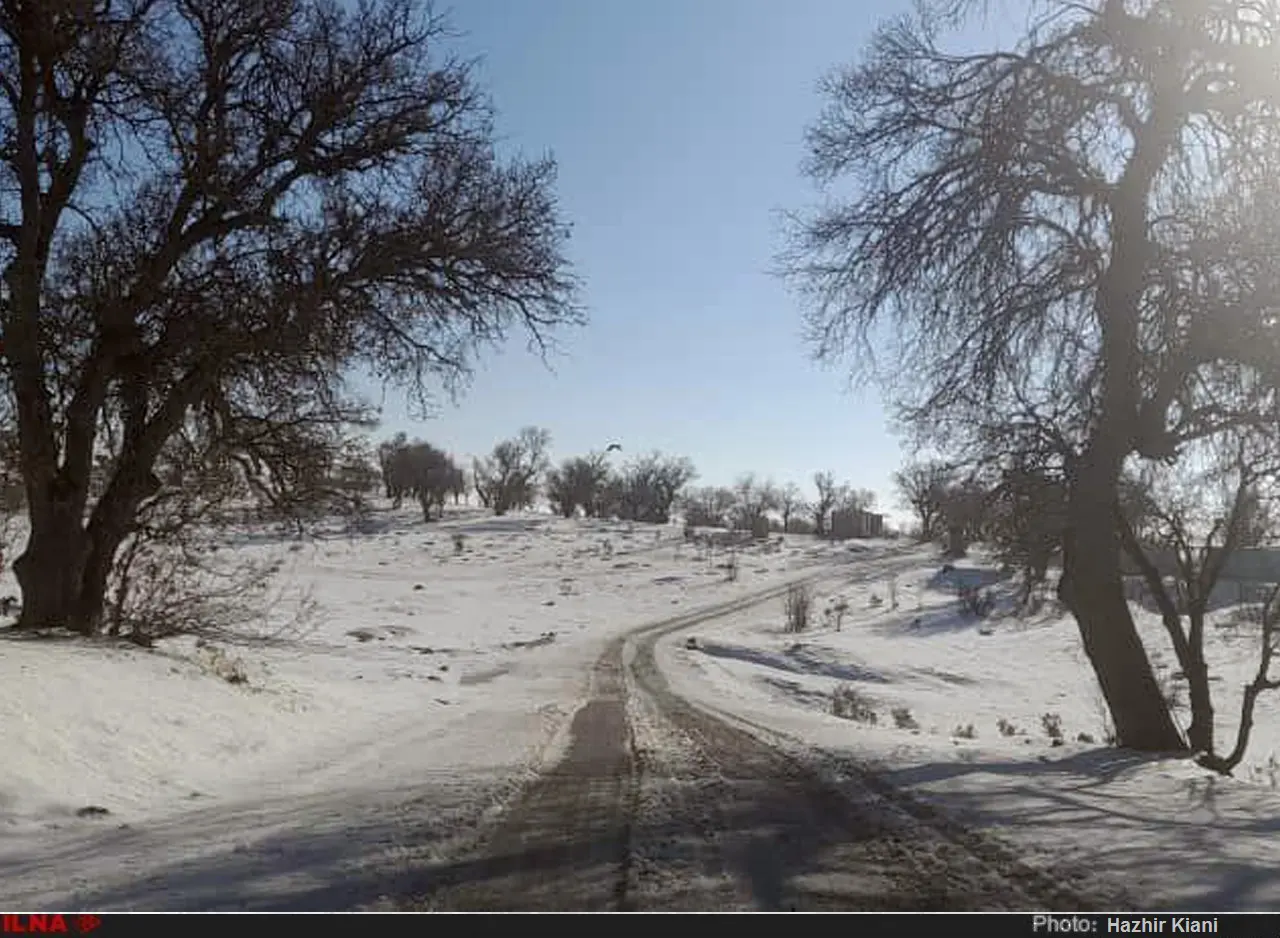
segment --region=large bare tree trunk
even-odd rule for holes
[[[52,517],[44,523],[34,523],[25,551],[14,563],[14,570],[22,591],[23,603],[18,627],[26,629],[64,628],[85,635],[97,634],[101,625],[108,580],[117,554],[127,532],[125,527],[113,526],[87,530],[80,517],[63,513]]]
[[[42,504],[32,506],[30,514],[31,529],[26,547],[13,566],[22,593],[23,605],[18,627],[25,629],[66,628],[77,629],[75,611],[80,593],[81,581],[90,546],[81,515],[82,502],[74,496],[52,494],[41,499]]]
[[[1190,637],[1183,632],[1181,614],[1158,569],[1146,555],[1137,537],[1122,516],[1119,523],[1122,545],[1142,573],[1148,589],[1158,608],[1181,669],[1188,682],[1192,719],[1187,731],[1187,740],[1192,752],[1213,753],[1214,740],[1212,700],[1208,682],[1209,673],[1203,652],[1203,607],[1194,605],[1188,612],[1191,623]]]
[[[1115,481],[1119,476],[1120,460],[1096,447],[1076,464],[1070,500],[1070,523],[1064,545],[1064,572],[1058,593],[1076,618],[1082,641],[1114,721],[1118,744],[1136,750],[1156,752],[1183,752],[1187,746],[1172,718],[1136,628],[1124,594],[1121,565],[1121,547],[1114,503]]]
[[[18,627],[27,629],[64,628],[85,635],[96,634],[101,626],[108,582],[113,565],[140,503],[158,489],[158,482],[150,471],[150,464],[139,457],[120,470],[99,500],[86,524],[84,515],[88,478],[70,484],[60,472],[45,497],[33,503],[30,514],[31,530],[26,549],[13,566],[23,594],[23,607]]]
[[[1201,753],[1214,753],[1216,742],[1214,735],[1214,711],[1209,683],[1209,672],[1202,649],[1194,649],[1190,661],[1183,669],[1188,682],[1192,721],[1188,731],[1188,741],[1192,750]]]
[[[96,505],[87,529],[89,550],[83,567],[75,616],[80,629],[87,634],[98,632],[102,624],[108,582],[122,544],[130,532],[142,502],[159,491],[160,483],[153,471],[154,457],[138,446],[127,461],[119,467],[111,483]]]
[[[96,531],[90,538],[91,547],[83,568],[74,616],[79,630],[86,634],[95,634],[102,629],[108,583],[117,555],[127,533],[125,528]]]

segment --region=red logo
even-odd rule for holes
[[[66,933],[68,929],[63,915],[57,914],[50,915],[38,914],[25,915],[13,914],[6,914],[0,917],[0,931],[5,933],[28,934],[51,933]]]
[[[101,918],[95,915],[90,914],[78,915],[76,921],[76,926],[79,933],[86,934],[93,931],[102,924]]]

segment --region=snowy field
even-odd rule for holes
[[[585,698],[589,665],[619,633],[831,566],[855,569],[861,555],[898,575],[815,597],[812,626],[802,634],[784,634],[782,601],[662,639],[657,658],[676,691],[788,747],[808,747],[877,765],[891,782],[1010,842],[1033,860],[1089,869],[1103,886],[1123,885],[1144,905],[1191,910],[1280,910],[1280,695],[1261,698],[1251,754],[1235,780],[1218,778],[1184,761],[1145,761],[1106,746],[1106,716],[1072,622],[1049,604],[1033,617],[1019,617],[1007,601],[982,620],[962,611],[956,592],[962,581],[1008,590],[976,561],[946,575],[928,548],[892,561],[888,543],[827,544],[796,536],[739,551],[737,577],[727,576],[725,550],[685,544],[679,527],[562,520],[535,514],[498,518],[462,510],[431,526],[409,510],[377,513],[375,532],[349,536],[337,527],[300,542],[264,530],[244,530],[229,545],[237,556],[276,560],[280,601],[259,621],[213,640],[173,639],[151,648],[0,637],[0,712],[6,749],[0,764],[0,899],[9,909],[298,909],[360,906],[413,886],[413,870],[452,854],[530,775],[557,758],[569,717]],[[1256,636],[1232,608],[1217,611],[1210,637],[1222,743],[1233,740],[1241,686],[1254,665]],[[1141,612],[1144,637],[1172,692],[1173,657],[1156,617]],[[0,595],[18,592],[6,573]]]
[[[892,609],[890,580],[814,597],[814,627],[800,635],[784,633],[782,604],[698,630],[696,651],[679,635],[662,641],[657,655],[675,690],[709,709],[735,717],[784,747],[816,747],[838,760],[852,757],[880,767],[888,781],[1021,849],[1029,859],[1090,871],[1100,892],[1120,885],[1147,908],[1208,912],[1280,910],[1280,694],[1260,697],[1251,750],[1233,779],[1222,778],[1182,760],[1147,760],[1105,746],[1109,722],[1073,621],[1050,604],[1035,616],[1017,617],[1007,601],[984,620],[962,610],[957,594],[960,583],[988,584],[1008,595],[991,570],[971,561],[944,575],[939,558],[903,569],[896,579],[898,609]],[[1209,649],[1221,749],[1232,748],[1243,687],[1257,666],[1257,627],[1243,623],[1237,609],[1223,608],[1211,618]],[[1135,607],[1144,639],[1164,685],[1174,693],[1176,662],[1159,619]],[[849,607],[838,631],[822,612],[843,599]]]
[[[556,757],[560,731],[584,695],[589,666],[613,635],[765,586],[849,552],[805,537],[741,551],[735,580],[722,568],[728,554],[684,544],[680,527],[558,520],[541,514],[499,518],[463,510],[429,526],[409,509],[378,512],[378,533],[350,536],[337,527],[305,542],[247,529],[228,545],[241,556],[279,561],[279,603],[261,620],[218,640],[173,639],[149,648],[6,637],[0,644],[0,723],[4,728],[5,758],[0,761],[0,900],[10,910],[334,908],[411,885],[410,871],[462,842],[532,772]],[[18,592],[7,571],[0,594]],[[311,614],[296,618],[305,598]]]

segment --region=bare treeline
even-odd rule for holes
[[[689,459],[654,452],[633,458],[614,471],[603,452],[567,459],[554,468],[550,464],[551,432],[532,426],[496,444],[487,456],[473,460],[470,483],[481,506],[499,515],[532,507],[542,495],[556,512],[566,518],[578,515],[653,523],[667,523],[680,495],[697,473]],[[467,490],[465,473],[448,454],[426,442],[411,442],[403,433],[379,446],[378,455],[386,496],[398,505],[404,497],[415,497],[422,503],[426,520],[441,509],[448,497],[460,498]]]
[[[755,531],[771,529],[775,517],[784,533],[828,535],[833,513],[848,511],[870,511],[876,506],[875,492],[857,488],[846,482],[838,483],[832,472],[818,472],[813,477],[817,498],[812,501],[805,500],[798,485],[790,483],[780,487],[771,480],[762,480],[752,473],[745,474],[731,487],[703,487],[688,492],[680,502],[686,523],[696,526],[727,527]]]

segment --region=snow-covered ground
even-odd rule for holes
[[[247,623],[240,636],[163,641],[153,648],[17,638],[0,641],[0,723],[5,747],[0,766],[0,899],[8,909],[199,909],[334,907],[407,885],[397,878],[453,846],[558,749],[558,733],[583,697],[589,665],[613,636],[639,625],[763,587],[827,560],[844,549],[800,537],[739,552],[736,580],[720,567],[727,555],[684,544],[680,527],[558,520],[541,514],[497,518],[465,510],[428,526],[409,508],[378,513],[379,533],[349,536],[338,528],[298,543],[263,530],[245,530],[229,545],[238,557],[277,560],[281,602],[263,622]],[[18,592],[7,571],[0,579],[0,595]],[[312,603],[312,614],[295,621],[299,599]]]
[[[799,536],[739,551],[737,579],[727,577],[725,551],[685,544],[678,528],[459,511],[429,526],[409,510],[378,512],[376,532],[351,536],[337,528],[302,542],[247,528],[228,545],[237,557],[277,560],[281,603],[236,635],[160,642],[154,649],[0,636],[0,900],[11,910],[329,908],[365,904],[383,892],[412,891],[414,870],[453,851],[530,775],[558,755],[569,717],[585,697],[589,665],[619,633],[793,578],[798,572],[885,552],[887,544],[830,545]],[[947,576],[927,551],[879,564],[899,575],[817,596],[809,630],[784,634],[782,601],[699,627],[659,641],[658,659],[676,691],[780,741],[871,761],[894,783],[1021,848],[1031,858],[1080,868],[1155,905],[1192,910],[1280,910],[1280,695],[1262,698],[1250,756],[1234,780],[1218,778],[1184,761],[1146,761],[1105,746],[1105,715],[1072,621],[1049,605],[1033,617],[1012,615],[1007,603],[982,620],[960,610],[957,584],[993,580],[976,561]],[[1255,664],[1256,631],[1229,608],[1217,612],[1211,640],[1222,742],[1232,739],[1242,685]],[[1141,612],[1141,626],[1162,677],[1175,687],[1173,657],[1156,617]],[[875,723],[832,715],[835,696],[875,711]],[[292,618],[302,596],[313,605],[310,616]],[[0,595],[18,592],[7,573],[0,577]],[[844,599],[840,624],[823,612]],[[1048,730],[1057,722],[1064,742],[1053,746]]]
[[[814,625],[801,635],[785,633],[782,603],[695,630],[698,648],[688,648],[683,634],[662,640],[657,657],[676,691],[710,709],[734,716],[783,745],[799,744],[878,765],[889,781],[1022,849],[1030,859],[1088,871],[1100,889],[1124,888],[1140,901],[1159,908],[1206,912],[1280,910],[1280,694],[1261,697],[1249,755],[1232,780],[1216,776],[1184,760],[1148,760],[1105,746],[1108,719],[1072,619],[1050,604],[1034,616],[1017,616],[1007,601],[982,620],[962,610],[957,594],[960,583],[987,584],[1000,594],[993,570],[971,561],[944,575],[941,559],[932,559],[885,581],[814,596]],[[1234,743],[1242,687],[1257,666],[1258,627],[1242,621],[1241,609],[1223,608],[1214,615],[1208,639],[1221,749]],[[1145,642],[1169,691],[1178,685],[1175,658],[1157,617],[1134,606]],[[875,721],[833,715],[836,697],[850,710],[872,711]],[[849,606],[839,629],[822,612],[842,599]],[[889,600],[896,585],[898,607]]]

